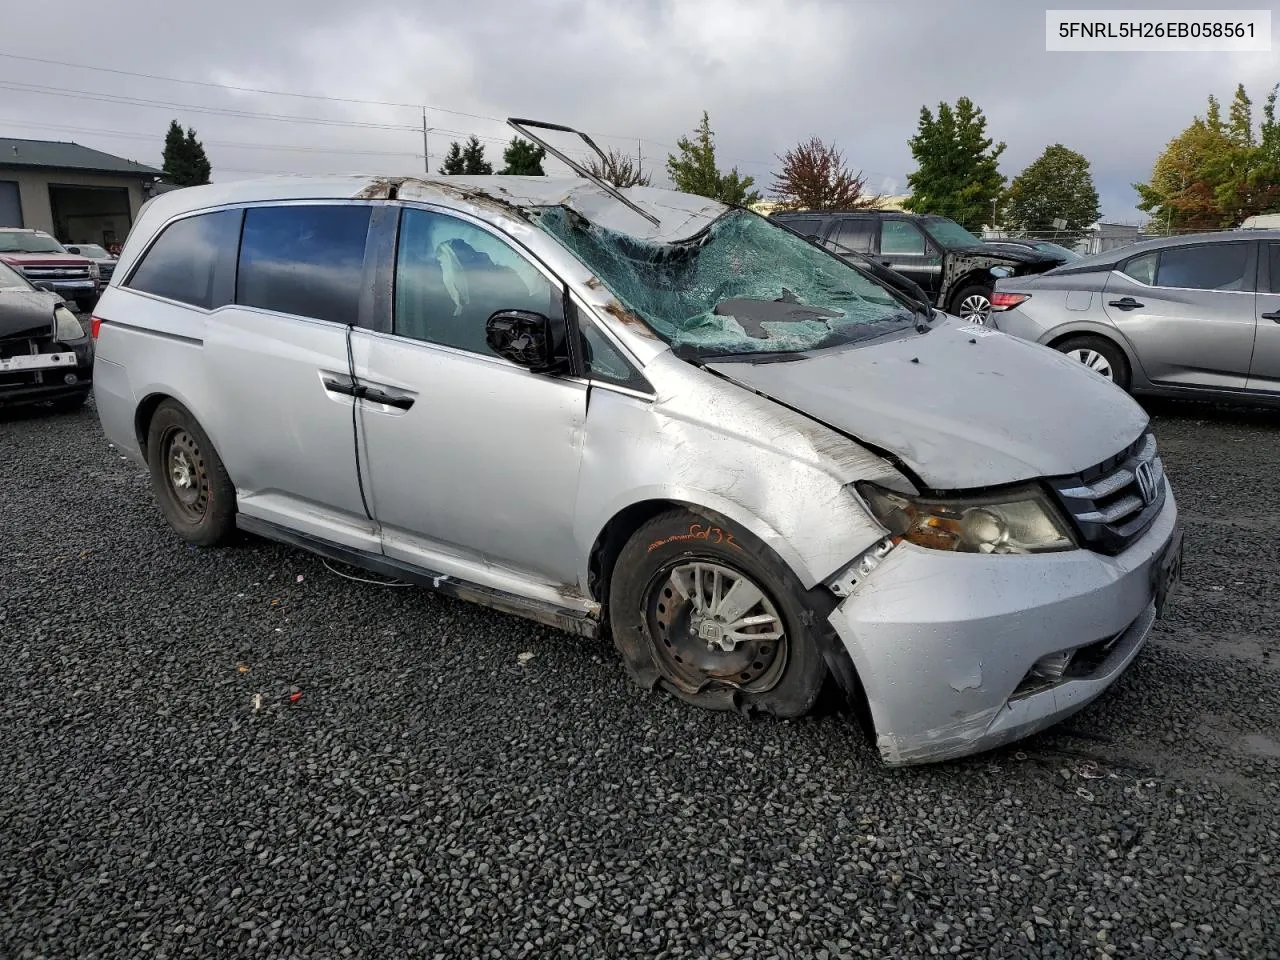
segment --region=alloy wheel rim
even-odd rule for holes
[[[785,668],[788,652],[788,639],[782,618],[769,594],[744,573],[711,560],[691,560],[668,566],[655,577],[650,587],[647,613],[654,650],[666,676],[682,690],[693,694],[710,685],[733,687],[749,692],[761,692],[774,687]]]
[[[1068,352],[1068,356],[1078,361],[1091,370],[1109,380],[1114,381],[1113,369],[1107,358],[1097,351],[1089,348],[1077,348]]]
[[[989,299],[981,294],[972,294],[964,299],[961,303],[959,312],[962,319],[971,323],[985,324],[991,312],[991,305]]]
[[[198,520],[203,517],[207,508],[210,494],[210,486],[203,458],[198,445],[189,432],[179,427],[168,432],[164,443],[167,484],[176,505],[189,519]]]

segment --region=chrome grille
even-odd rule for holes
[[[1074,520],[1085,546],[1105,554],[1117,554],[1145,532],[1162,508],[1166,495],[1163,463],[1158,455],[1155,437],[1148,431],[1125,450],[1079,475],[1053,480],[1051,484],[1064,508]]]
[[[25,266],[23,271],[27,278],[33,280],[87,280],[90,276],[89,266],[80,266],[57,267],[45,266]]]

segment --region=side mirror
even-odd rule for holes
[[[558,368],[559,360],[554,353],[554,339],[551,320],[543,314],[524,310],[500,310],[491,315],[486,323],[486,343],[496,354],[534,372],[551,372]]]
[[[75,246],[67,246],[66,248],[67,252],[75,255],[79,255],[80,251],[79,247]]]

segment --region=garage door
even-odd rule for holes
[[[0,227],[24,227],[17,182],[0,180]]]

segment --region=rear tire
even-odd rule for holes
[[[1085,335],[1069,338],[1055,345],[1056,349],[1073,359],[1077,360],[1095,372],[1110,380],[1122,389],[1129,391],[1130,375],[1127,359],[1121,349],[1113,343],[1101,337]]]
[[[960,289],[951,299],[951,313],[970,323],[984,325],[988,323],[991,312],[992,287],[979,284],[970,284]]]
[[[235,490],[213,445],[193,416],[180,403],[166,399],[157,408],[148,427],[147,454],[153,489],[166,520],[183,539],[198,546],[214,546],[228,542],[234,532],[236,507]]]
[[[704,709],[758,711],[785,718],[803,716],[815,706],[829,673],[818,642],[810,633],[815,613],[804,603],[805,591],[794,574],[773,552],[747,532],[726,521],[714,521],[680,508],[658,515],[643,525],[622,548],[610,580],[609,611],[611,634],[633,680],[647,690],[659,685],[680,699]]]

